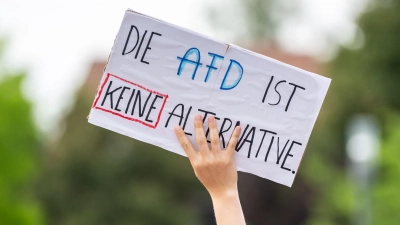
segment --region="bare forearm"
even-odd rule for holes
[[[242,210],[237,190],[232,190],[232,191],[222,194],[211,196],[214,208],[217,225],[245,225],[245,221]]]

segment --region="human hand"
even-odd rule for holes
[[[194,123],[196,140],[199,150],[197,152],[189,140],[180,126],[176,126],[174,130],[182,147],[185,151],[191,163],[197,177],[209,192],[212,198],[218,198],[237,194],[237,172],[234,159],[235,146],[236,146],[241,130],[240,126],[235,127],[226,149],[222,150],[220,146],[219,134],[217,130],[215,118],[212,116],[208,118],[210,139],[211,143],[211,149],[208,146],[203,126],[202,117],[196,114]]]

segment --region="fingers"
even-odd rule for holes
[[[232,154],[234,153],[236,146],[241,132],[241,128],[240,126],[236,126],[234,130],[230,139],[228,145],[226,149],[228,151]]]
[[[211,145],[211,149],[214,150],[220,150],[219,134],[218,134],[216,122],[214,116],[210,116],[208,119],[209,126],[209,130]]]
[[[190,161],[192,161],[197,153],[193,146],[190,142],[183,130],[178,124],[174,129],[176,135],[182,147],[186,153]]]
[[[200,151],[207,151],[208,149],[207,141],[205,135],[203,125],[202,118],[200,115],[196,115],[194,121],[194,122],[196,141],[198,145]]]

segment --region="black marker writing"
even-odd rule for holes
[[[124,47],[122,53],[122,55],[126,55],[132,53],[136,48],[137,47],[136,53],[134,59],[137,59],[138,56],[148,31],[146,29],[144,32],[142,36],[140,37],[140,33],[138,28],[134,25],[131,25],[128,35],[126,39]],[[143,52],[141,58],[140,62],[144,63],[145,64],[149,64],[149,62],[144,60],[145,54],[146,56],[147,51],[152,49],[150,46],[152,40],[154,35],[158,36],[162,36],[162,34],[155,32],[151,32],[149,39],[148,39],[146,47]],[[135,30],[136,34],[136,41],[132,49],[127,52],[127,49],[131,39],[133,29]],[[139,40],[140,38],[140,43],[139,44]]]

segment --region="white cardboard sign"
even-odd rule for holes
[[[238,170],[254,174],[287,186],[292,185],[312,130],[330,83],[330,79],[314,74],[235,46],[216,41],[204,36],[148,16],[127,10],[113,47],[89,116],[89,122],[113,131],[163,148],[181,155],[186,156],[173,131],[175,125],[180,124],[196,148],[193,123],[195,114],[201,114],[205,120],[210,115],[215,115],[220,135],[221,146],[225,147],[235,126],[240,124],[242,131],[236,150],[235,159]],[[207,123],[205,128],[208,134]]]

